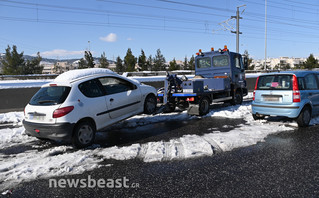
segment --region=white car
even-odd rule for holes
[[[65,140],[71,140],[73,145],[77,148],[82,148],[91,145],[94,141],[96,131],[127,118],[142,113],[151,114],[155,112],[157,100],[156,97],[156,88],[142,84],[137,81],[123,77],[107,69],[93,68],[91,69],[85,69],[68,71],[58,76],[53,82],[42,86],[40,90],[33,96],[29,103],[25,108],[25,119],[22,121],[28,135],[34,136],[40,139]]]

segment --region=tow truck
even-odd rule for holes
[[[223,49],[214,50],[212,47],[210,52],[204,52],[200,49],[195,58],[195,76],[191,79],[189,79],[184,75],[179,79],[176,74],[167,74],[164,87],[158,90],[157,97],[158,103],[162,103],[162,105],[159,109],[159,112],[173,112],[177,106],[181,109],[187,109],[187,113],[190,115],[196,115],[201,116],[206,115],[209,111],[210,104],[220,102],[228,102],[234,105],[241,104],[243,100],[243,96],[247,96],[248,92],[246,85],[245,71],[248,66],[247,57],[241,55],[241,54],[229,51],[226,44]]]

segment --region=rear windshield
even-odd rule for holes
[[[268,75],[266,76],[260,76],[258,81],[257,88],[259,90],[292,90],[292,75]]]
[[[44,87],[39,90],[32,98],[29,104],[32,105],[37,105],[44,106],[60,104],[64,102],[68,95],[71,89],[71,87],[59,86],[55,86],[51,87]]]

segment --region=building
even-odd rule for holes
[[[279,69],[287,66],[288,65],[289,65],[291,69],[297,68],[301,65],[306,61],[306,58],[302,58],[286,57],[281,57],[277,58],[270,58],[266,59],[266,60],[267,69],[273,70],[275,69]],[[253,65],[255,66],[255,70],[263,70],[264,65],[265,61],[264,59],[253,59],[253,60],[250,66]]]
[[[41,61],[40,64],[41,65],[43,66],[43,70],[42,73],[45,74],[54,74],[54,63],[46,62]]]

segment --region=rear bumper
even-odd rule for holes
[[[270,115],[279,116],[283,116],[291,118],[295,118],[299,116],[301,109],[302,111],[302,106],[294,105],[280,105],[264,104],[260,104],[253,102],[252,105],[252,112],[253,114]]]
[[[75,124],[67,123],[47,124],[30,122],[23,120],[23,124],[26,130],[26,133],[32,136],[40,138],[43,138],[55,140],[61,140],[66,141],[70,140],[72,136],[72,132]]]

